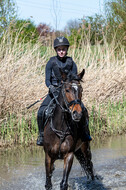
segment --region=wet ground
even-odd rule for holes
[[[81,168],[76,159],[74,161],[72,169],[70,174],[69,181],[69,190],[110,190],[126,190],[126,135],[124,136],[115,137],[111,138],[108,138],[104,143],[100,141],[100,142],[96,144],[93,142],[91,142],[92,155],[93,165],[94,163],[95,172],[99,178],[94,181],[88,181],[85,175],[82,171]],[[12,149],[0,150],[0,190],[44,190],[45,180],[44,156],[43,148],[34,146],[36,147],[32,147],[22,148],[16,147]],[[63,161],[58,161],[55,163],[56,167],[52,178],[53,186],[54,190],[60,190],[60,182],[62,178],[63,165]]]

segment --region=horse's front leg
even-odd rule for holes
[[[67,190],[68,188],[68,181],[69,173],[70,173],[73,162],[74,154],[73,153],[69,153],[65,156],[64,161],[64,165],[63,178],[60,184],[60,190]]]
[[[51,190],[52,188],[52,184],[51,180],[52,174],[52,161],[49,155],[46,153],[45,156],[45,160],[46,174],[46,182],[45,186],[46,190]]]
[[[94,172],[92,160],[92,156],[90,148],[90,142],[86,142],[82,144],[84,145],[81,146],[81,151],[83,152],[85,159],[85,171],[88,177],[90,175],[93,181],[94,177]]]

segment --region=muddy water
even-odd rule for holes
[[[111,138],[108,138],[104,143],[100,141],[99,143],[95,144],[92,141],[91,144],[92,154],[95,172],[100,178],[92,182],[93,181],[87,181],[85,174],[81,170],[81,168],[76,159],[75,160],[70,174],[69,181],[69,190],[111,190],[109,189],[116,190],[126,190],[126,135],[124,136],[115,137]],[[12,149],[0,150],[0,190],[44,190],[45,180],[44,156],[43,148],[34,146],[36,147],[21,148],[17,147]],[[53,187],[56,190],[60,190],[59,186],[62,176],[63,161],[57,161],[55,164],[56,168],[52,177]]]

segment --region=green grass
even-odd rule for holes
[[[23,118],[19,121],[18,117],[14,115],[8,115],[6,120],[2,123],[0,130],[0,132],[1,140],[0,140],[3,145],[21,144],[27,144],[25,145],[31,144],[36,142],[37,137],[38,133],[38,129],[37,125],[36,116],[34,112],[32,112],[32,114],[27,116],[27,118],[21,117]]]
[[[99,109],[97,112],[94,105],[93,104],[92,109],[90,115],[90,129],[91,133],[94,138],[97,136],[111,135],[122,134],[125,130],[126,132],[126,125],[125,127],[126,120],[126,116],[125,118],[126,112],[126,100],[123,96],[123,100],[122,102],[120,101],[115,103],[113,102],[109,102],[106,104],[99,105]]]
[[[91,135],[94,139],[98,137],[104,137],[107,135],[111,135],[122,134],[125,130],[126,132],[126,125],[125,127],[126,119],[125,117],[126,113],[126,100],[123,96],[123,101],[121,102],[116,103],[112,102],[109,102],[106,104],[99,105],[99,108],[97,112],[95,104],[92,107],[92,109],[89,114],[90,116],[89,124],[90,128]],[[22,118],[19,122],[18,118],[14,115],[8,115],[6,120],[2,123],[0,130],[1,141],[2,145],[24,144],[27,145],[36,143],[37,136],[38,134],[38,130],[36,118],[36,115],[33,111],[32,114],[27,116],[27,118],[22,117]]]

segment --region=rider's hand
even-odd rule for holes
[[[49,91],[50,93],[54,93],[56,90],[56,88],[52,85],[49,86]]]

